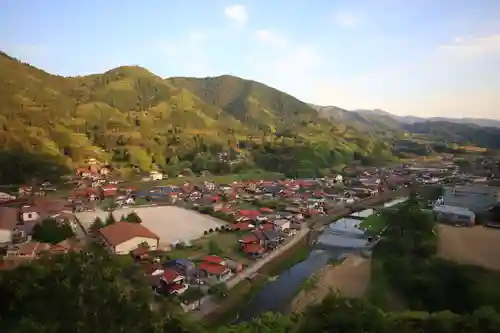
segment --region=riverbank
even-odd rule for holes
[[[267,284],[274,281],[279,274],[294,266],[304,260],[309,255],[310,251],[306,237],[302,237],[299,241],[281,253],[281,255],[268,262],[260,268],[258,272],[254,273],[251,279],[246,279],[242,280],[233,286],[227,298],[219,302],[210,313],[205,314],[202,319],[203,323],[210,326],[216,326],[230,323],[238,319],[240,311],[246,307],[262,289]]]
[[[362,297],[365,293],[370,283],[371,276],[370,259],[366,259],[358,255],[353,254],[338,262],[330,263],[303,283],[301,290],[291,303],[290,308],[290,312],[299,313],[305,310],[309,306],[320,302],[332,291],[337,291],[341,297]]]

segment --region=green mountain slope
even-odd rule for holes
[[[227,75],[213,78],[176,78],[164,79],[141,67],[127,66],[116,68],[101,74],[68,78],[52,75],[0,53],[0,144],[6,150],[49,156],[72,168],[91,157],[111,163],[120,168],[148,170],[155,168],[165,169],[174,174],[191,167],[195,172],[205,169],[215,172],[235,171],[226,169],[214,155],[235,149],[248,167],[257,167],[291,173],[293,169],[315,170],[365,156],[388,156],[388,145],[377,139],[376,135],[362,133],[355,127],[321,117],[315,109],[293,97],[263,84]]]
[[[342,122],[348,124],[361,131],[368,132],[373,132],[381,134],[385,134],[389,131],[402,131],[402,125],[398,120],[387,113],[377,113],[370,111],[350,111],[334,106],[319,106],[310,104],[310,106],[317,110],[322,117],[336,121]]]

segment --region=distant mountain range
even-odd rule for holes
[[[377,109],[370,110],[366,109],[350,110],[341,109],[335,106],[321,106],[309,104],[325,116],[329,116],[340,117],[344,119],[359,120],[358,116],[367,117],[372,121],[374,117],[383,117],[380,119],[384,122],[391,118],[390,124],[391,122],[394,126],[393,121],[395,121],[401,124],[411,124],[425,122],[446,122],[458,124],[470,124],[482,127],[493,127],[500,128],[500,120],[481,118],[458,118],[436,117],[430,117],[428,118],[412,116],[398,116],[383,110]]]

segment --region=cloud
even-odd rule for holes
[[[334,24],[346,29],[351,29],[359,26],[363,24],[364,22],[362,18],[358,15],[345,11],[338,11],[333,14],[332,19],[332,20]]]
[[[246,24],[248,21],[248,14],[246,8],[242,5],[233,5],[225,7],[223,12],[226,17],[235,23],[242,25]]]
[[[451,60],[459,61],[459,62],[483,59],[485,57],[500,55],[500,33],[486,36],[465,36],[455,37],[451,43],[445,44],[440,46],[439,49],[441,57],[445,57]]]
[[[269,43],[274,43],[282,46],[286,44],[286,40],[280,35],[272,30],[261,29],[256,31],[255,30],[255,35],[258,40],[262,42]]]

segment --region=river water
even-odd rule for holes
[[[355,214],[342,218],[330,224],[318,238],[316,242],[312,247],[308,257],[303,261],[281,273],[277,279],[266,284],[248,304],[240,311],[237,322],[241,322],[250,320],[265,312],[285,312],[295,296],[297,291],[302,283],[313,274],[322,268],[331,260],[338,260],[352,253],[360,253],[363,248],[366,248],[367,244],[368,235],[357,227],[364,218],[368,217],[374,213],[373,209],[368,209]],[[408,198],[399,198],[384,204],[385,207],[390,207],[406,201]]]

